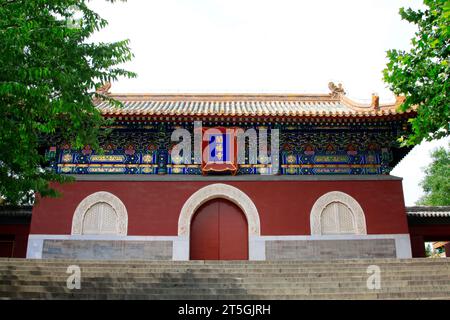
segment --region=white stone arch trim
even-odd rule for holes
[[[256,207],[252,200],[242,191],[237,188],[230,185],[217,183],[209,185],[200,189],[190,196],[183,206],[180,213],[178,224],[178,236],[190,236],[190,226],[192,218],[197,210],[205,203],[210,200],[218,198],[222,198],[230,201],[237,205],[244,213],[247,220],[249,237],[254,236],[260,236],[261,233],[260,228],[260,221],[258,212]]]
[[[355,224],[355,230],[356,234],[361,235],[367,235],[366,221],[363,209],[360,205],[354,198],[347,194],[343,192],[337,191],[333,191],[325,194],[320,197],[314,204],[311,211],[310,217],[311,235],[322,235],[321,226],[321,216],[324,209],[330,204],[334,202],[338,202],[343,204],[349,208],[351,213],[353,216],[353,220]]]
[[[117,215],[118,221],[118,230],[117,235],[127,236],[128,227],[128,216],[126,208],[122,201],[118,197],[111,193],[103,191],[99,191],[88,196],[81,201],[77,207],[73,216],[72,225],[72,235],[82,235],[83,229],[83,225],[84,217],[86,213],[90,208],[96,204],[104,202],[110,205],[115,211]]]

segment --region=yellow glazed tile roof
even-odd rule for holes
[[[313,116],[317,117],[376,116],[394,115],[403,113],[397,110],[403,100],[398,97],[396,102],[391,104],[367,105],[356,102],[347,98],[343,92],[332,92],[328,94],[115,94],[105,93],[110,97],[121,101],[123,105],[121,108],[113,107],[107,102],[97,102],[97,106],[104,116],[232,116],[265,116],[282,117]]]

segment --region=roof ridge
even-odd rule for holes
[[[308,94],[286,93],[109,93],[108,96],[118,100],[128,100],[133,101],[137,100],[144,101],[158,100],[173,101],[187,100],[190,101],[328,101],[339,102],[341,98],[326,94]]]
[[[360,111],[368,111],[375,108],[372,104],[360,102],[350,98],[342,94],[336,95],[329,93],[319,93],[315,94],[311,93],[107,93],[108,97],[121,101],[205,101],[266,101],[285,101],[330,102],[339,102],[353,109]],[[383,103],[379,104],[379,109],[397,109],[404,100],[397,98],[395,102]]]

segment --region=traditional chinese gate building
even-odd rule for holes
[[[205,94],[110,94],[123,103],[123,108],[113,108],[105,102],[99,102],[98,107],[105,117],[115,119],[111,134],[100,141],[105,153],[98,152],[89,146],[77,151],[64,141],[55,139],[49,147],[48,156],[55,171],[75,176],[76,182],[56,187],[64,194],[58,199],[42,198],[33,210],[27,257],[42,258],[184,260],[197,259],[280,260],[285,259],[298,260],[395,257],[411,258],[411,247],[401,179],[390,175],[391,170],[409,150],[399,147],[397,139],[408,132],[407,122],[414,112],[402,113],[396,111],[401,99],[392,104],[380,105],[376,96],[371,105],[358,104],[346,97],[342,88],[330,84],[331,93],[315,95],[257,94],[225,94],[221,95]],[[279,130],[279,152],[258,153],[257,163],[252,163],[247,149],[244,164],[228,156],[231,147],[226,143],[235,137],[223,132],[227,130],[267,130],[270,142],[275,130]],[[204,141],[215,144],[214,151],[208,150],[206,160],[198,162],[192,150],[192,163],[185,163],[186,155],[174,156],[171,152],[177,142],[170,141],[172,132],[181,128],[194,133],[194,121],[201,121],[203,128],[217,128],[220,133]]]

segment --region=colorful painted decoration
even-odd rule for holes
[[[236,127],[204,126],[202,148],[207,157],[198,163],[185,164],[181,156],[171,157],[170,150],[176,144],[170,140],[171,132],[176,128],[184,128],[193,133],[193,124],[188,122],[184,124],[174,124],[160,123],[140,126],[135,123],[128,123],[113,130],[109,136],[100,139],[100,145],[104,151],[98,153],[89,146],[76,150],[63,140],[55,137],[52,143],[53,147],[46,152],[46,156],[56,171],[63,174],[176,174],[180,175],[223,174],[251,175],[260,174],[271,174],[273,169],[270,164],[270,156],[258,155],[256,163],[249,163],[248,149],[245,153],[246,164],[237,164]],[[395,161],[393,150],[398,147],[397,138],[403,129],[400,124],[395,124],[382,126],[369,122],[363,126],[355,124],[354,127],[338,128],[334,126],[312,125],[261,125],[255,124],[239,125],[243,130],[275,127],[279,128],[280,146],[278,175],[312,175],[345,174],[353,175],[386,174],[390,172]],[[194,139],[192,139],[192,159],[194,159]],[[255,147],[259,150],[259,145]]]

